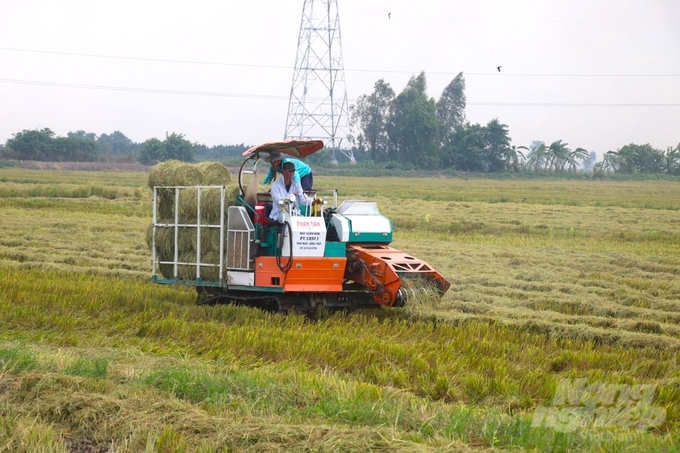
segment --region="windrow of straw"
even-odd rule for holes
[[[190,186],[177,189],[158,189],[157,210],[157,225],[155,229],[155,244],[157,261],[174,261],[177,255],[179,263],[194,263],[178,265],[178,277],[183,280],[196,280],[196,264],[200,255],[200,278],[209,281],[219,281],[219,274],[220,230],[219,226],[222,218],[226,221],[229,207],[235,205],[239,189],[238,184],[232,184],[230,171],[221,164],[208,162],[196,164],[189,164],[178,161],[168,161],[157,164],[150,172],[148,179],[149,187],[164,186]],[[164,278],[174,278],[174,266],[170,264],[160,264],[158,269]],[[150,251],[153,247],[154,231],[152,223],[148,229],[146,238]],[[194,186],[225,186],[225,198],[222,212],[222,188],[199,188]],[[197,249],[200,235],[200,250]]]

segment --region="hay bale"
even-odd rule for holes
[[[159,264],[158,267],[158,271],[161,275],[163,277],[167,279],[173,279],[174,277],[174,266],[171,264]]]
[[[196,165],[183,162],[176,160],[161,162],[156,165],[150,170],[148,178],[148,184],[151,189],[155,186],[186,186],[201,185],[203,175],[201,171]]]
[[[161,227],[157,226],[155,229],[155,233],[156,259],[159,261],[174,261],[174,239],[175,231],[174,227]],[[174,278],[174,266],[171,264],[157,264],[157,272],[163,277],[169,279]],[[150,251],[152,250],[154,229],[153,223],[150,223],[147,229],[145,240]]]
[[[228,185],[232,180],[231,174],[228,168],[223,165],[223,164],[215,162],[203,162],[196,164],[196,168],[202,173],[202,185]]]
[[[211,252],[202,256],[200,270],[200,275],[202,280],[207,281],[219,281],[219,255],[217,252]],[[196,265],[197,257],[196,252],[192,251],[183,253],[178,260],[183,263],[195,263],[193,264],[184,264],[178,265],[178,275],[181,280],[196,280]]]
[[[148,249],[151,250],[153,245],[153,222],[151,222],[148,226],[145,237],[145,239]]]
[[[159,197],[158,202],[157,216],[163,219],[172,219],[171,222],[174,222],[174,209],[175,207],[174,198],[166,199],[168,198]]]
[[[206,185],[228,185],[232,180],[230,170],[221,163],[213,162],[203,162],[195,164],[188,163],[176,160],[161,162],[154,166],[149,172],[148,181],[149,188],[153,189],[154,186],[183,186]]]
[[[198,190],[194,188],[189,188],[187,189],[182,189],[179,193],[178,211],[179,210],[178,222],[188,224],[197,224],[198,196]],[[203,205],[201,209],[206,209]]]
[[[197,258],[197,229],[193,227],[181,227],[177,229],[178,262],[195,263]],[[219,265],[220,235],[220,229],[203,227],[201,231],[201,249],[202,263]],[[158,261],[173,261],[175,248],[175,227],[159,227],[155,228],[156,238],[156,253]],[[219,267],[201,265],[201,279],[208,281],[219,281]],[[178,265],[178,277],[183,280],[195,280],[196,265]],[[157,269],[163,277],[169,279],[174,278],[174,268],[172,264],[160,264]],[[150,251],[152,246],[153,230],[153,224],[149,224],[146,235],[146,241]]]
[[[155,236],[156,254],[172,258],[174,249],[174,228],[170,227],[161,227],[157,226],[155,230]],[[147,229],[145,240],[150,251],[153,246],[153,241],[154,227],[153,223],[150,223]]]
[[[190,265],[182,264],[178,266],[178,275],[180,279],[185,280],[196,280],[196,265]],[[179,262],[184,263],[196,263],[196,251],[186,251],[179,256]]]
[[[203,191],[201,195],[201,224],[219,225],[221,217],[220,207],[221,199],[221,192],[216,190]],[[235,199],[231,201],[228,197],[226,192],[225,194],[224,217],[226,219],[228,211],[228,207],[235,203]]]
[[[226,220],[229,206],[235,206],[240,192],[239,185],[231,182],[231,175],[228,169],[221,164],[211,163],[189,164],[177,161],[168,161],[157,164],[150,172],[148,183],[150,188],[157,186],[189,186],[179,190],[179,201],[175,203],[175,189],[159,190],[157,213],[159,223],[175,223],[176,206],[178,223],[193,225],[198,223],[198,189],[190,186],[225,186],[224,220]],[[197,250],[197,227],[180,227],[177,231],[177,249],[179,262],[196,263],[197,252],[201,253],[202,263],[219,265],[220,228],[201,228],[201,251]],[[201,210],[200,225],[218,225],[222,216],[221,207],[221,189],[202,189],[200,202]],[[156,227],[155,232],[156,254],[159,261],[173,261],[175,250],[175,227]],[[178,265],[178,277],[183,280],[196,280],[196,265]],[[207,281],[219,281],[219,267],[201,265],[201,278]],[[172,264],[163,264],[158,266],[159,273],[169,279],[174,278]],[[146,241],[151,250],[153,239],[153,224],[147,230]]]
[[[203,256],[202,263],[214,265],[215,266],[201,266],[201,276],[203,280],[210,281],[219,281],[220,277],[219,270],[219,249],[212,251],[208,253]]]
[[[240,189],[237,183],[235,183],[227,186],[225,190],[225,197],[227,201],[227,207],[236,205],[237,197],[240,193]]]
[[[203,227],[201,230],[201,252],[202,256],[209,254],[213,252],[219,252],[220,246],[220,230],[216,228],[210,228]],[[193,236],[192,241],[192,251],[198,252],[197,236]],[[226,241],[225,244],[226,247]]]
[[[220,207],[221,205],[221,191],[218,189],[201,189],[201,224],[219,225],[221,217]],[[180,190],[179,208],[179,222],[187,224],[196,224],[198,213],[198,190],[193,188],[189,188]],[[227,218],[228,208],[236,204],[236,198],[239,189],[237,185],[231,185],[226,187],[225,192],[224,217]],[[173,219],[174,217],[174,204],[172,207]],[[165,209],[162,214],[165,216],[166,212]]]
[[[160,162],[151,169],[148,176],[148,184],[151,189],[158,186],[228,186],[231,181],[231,173],[223,164],[215,162],[203,162],[196,164],[187,163],[176,160]],[[216,223],[220,218],[219,204],[220,196],[218,190],[203,190],[201,203],[202,223]],[[180,223],[196,223],[198,200],[196,190],[192,189],[181,189],[180,194]],[[160,189],[157,191],[158,197],[158,203],[157,212],[160,217],[174,219],[175,201],[175,189]],[[235,204],[238,191],[238,185],[233,185],[228,188],[227,199],[227,207]]]

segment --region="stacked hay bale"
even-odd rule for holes
[[[224,186],[226,190],[225,194],[224,217],[226,223],[228,207],[235,205],[239,191],[238,184],[231,182],[231,175],[228,169],[220,163],[208,162],[193,164],[173,160],[160,163],[153,167],[149,174],[148,184],[151,189],[160,186],[185,186],[177,190],[170,188],[162,188],[157,190],[157,223],[174,225],[177,218],[177,229],[173,226],[156,226],[155,233],[156,256],[159,261],[173,261],[175,254],[175,238],[177,244],[178,262],[195,264],[191,265],[178,265],[178,277],[183,280],[196,280],[196,260],[200,253],[201,277],[204,281],[219,281],[220,242],[221,192],[220,188],[204,189],[200,190],[200,220],[199,216],[199,191],[195,186]],[[174,278],[174,267],[169,264],[160,264],[158,270],[162,276],[169,279]],[[147,232],[147,245],[152,249],[154,229],[152,223]],[[200,251],[198,245],[198,224],[200,224]]]

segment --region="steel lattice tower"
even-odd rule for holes
[[[341,148],[349,133],[349,117],[337,0],[305,0],[304,2],[293,78],[289,101],[285,133],[285,139],[299,139],[304,138],[325,140],[326,148],[331,148],[335,159],[335,150],[339,150],[353,161],[353,154],[349,151]]]

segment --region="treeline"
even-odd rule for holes
[[[596,174],[615,173],[662,173],[680,176],[680,144],[659,151],[648,144],[628,144],[617,150],[604,152],[598,163],[596,151],[570,145],[559,139],[548,144],[537,139],[527,146],[512,146],[508,126],[495,118],[484,125],[470,123],[466,118],[465,79],[461,71],[445,88],[437,100],[428,96],[425,72],[411,78],[399,95],[382,78],[375,83],[373,93],[360,96],[355,104],[350,107],[350,134],[348,138],[351,148],[340,150],[350,161],[371,168],[393,168],[497,173],[510,172],[566,172],[591,171]],[[149,164],[172,159],[192,162],[196,160],[235,161],[249,145],[222,145],[210,147],[191,142],[179,133],[166,134],[165,140],[152,138],[137,144],[118,131],[98,136],[83,131],[69,132],[67,137],[56,137],[50,129],[20,131],[0,147],[0,158],[46,161],[122,161]],[[336,162],[337,150],[323,150],[308,158],[309,163],[318,167],[328,167]]]
[[[592,171],[596,173],[661,173],[680,175],[680,143],[674,147],[670,146],[665,150],[658,150],[649,145],[628,144],[617,150],[604,153],[601,161],[597,163],[597,152],[579,147],[573,148],[559,139],[548,144],[537,139],[528,146],[512,146],[507,125],[503,124],[496,118],[484,125],[472,124],[466,120],[465,79],[461,71],[443,91],[438,100],[428,97],[425,73],[412,77],[398,96],[390,85],[382,79],[375,83],[373,94],[360,96],[350,110],[351,141],[360,155],[366,152],[373,161],[403,168],[454,170],[472,172],[515,172],[526,171],[561,172]]]
[[[18,160],[62,162],[136,162],[149,165],[162,161],[174,159],[190,162],[198,160],[223,160],[239,155],[250,146],[243,145],[220,145],[210,147],[187,140],[184,135],[175,133],[167,134],[163,141],[153,137],[142,143],[134,142],[119,131],[98,136],[84,131],[69,132],[66,137],[58,137],[48,127],[41,130],[25,130],[14,134],[4,145],[0,145],[0,158]]]

